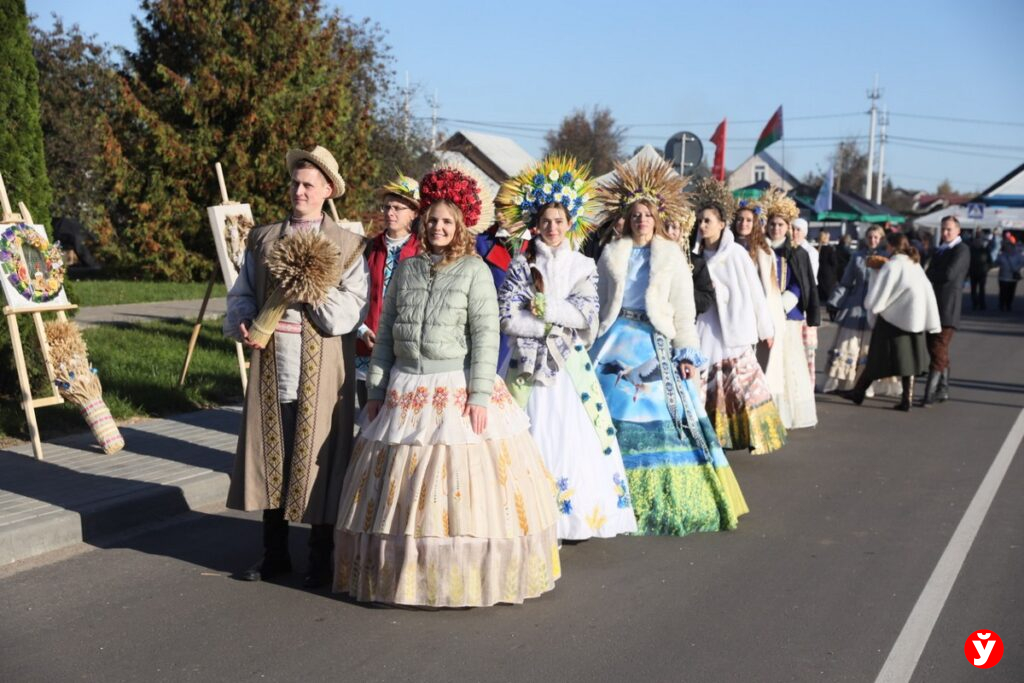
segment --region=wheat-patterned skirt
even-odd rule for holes
[[[786,431],[762,370],[752,349],[748,348],[737,357],[724,359],[711,365],[707,377],[706,409],[722,447],[726,449],[748,449],[755,454],[764,454],[780,449],[786,441]]]
[[[462,371],[416,375],[393,370],[384,406],[373,423],[362,422],[341,497],[336,536],[334,591],[347,593],[358,600],[410,605],[453,607],[494,605],[499,602],[518,603],[552,589],[560,571],[557,543],[557,509],[554,485],[529,430],[529,420],[512,399],[502,381],[497,378],[488,411],[488,427],[482,435],[476,435],[462,413],[467,401],[466,376]]]

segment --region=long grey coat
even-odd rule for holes
[[[354,405],[354,337],[350,328],[344,335],[330,334],[317,326],[318,318],[308,305],[303,309],[302,358],[295,437],[290,469],[286,470],[273,338],[265,349],[252,351],[247,394],[227,502],[229,508],[250,511],[283,507],[289,521],[323,524],[336,524],[338,503],[353,439]],[[337,288],[347,294],[347,303],[354,309],[350,317],[353,329],[364,317],[366,308],[365,266],[362,262],[363,240],[325,217],[320,231],[341,247],[343,263],[349,264]],[[285,234],[286,221],[252,229],[248,237],[246,259],[255,259],[254,301],[262,305],[271,293],[266,259],[275,243]],[[231,309],[235,287],[229,295],[229,310],[224,330],[230,334],[240,313]],[[350,291],[345,278],[361,280]]]

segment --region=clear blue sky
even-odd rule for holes
[[[412,106],[416,115],[429,116],[427,96],[437,91],[441,118],[488,124],[442,123],[447,131],[464,128],[507,134],[537,156],[543,147],[543,132],[576,107],[607,106],[628,131],[627,149],[649,142],[660,147],[672,132],[688,129],[706,141],[718,120],[730,118],[727,166],[732,169],[748,156],[763,125],[781,103],[785,108],[786,166],[797,175],[825,166],[838,137],[860,135],[866,142],[868,125],[866,92],[878,72],[893,138],[886,150],[886,175],[905,188],[933,189],[945,177],[963,191],[982,189],[1024,161],[1024,58],[1021,51],[1024,4],[1018,0],[795,2],[678,2],[622,1],[489,3],[477,1],[396,2],[391,0],[357,0],[325,3],[353,17],[370,17],[387,30],[400,83],[408,76],[420,91]],[[52,11],[111,45],[135,46],[130,16],[139,12],[137,1],[27,0],[28,9],[44,27]],[[1017,124],[1013,125],[926,119],[923,115]],[[781,158],[781,142],[768,150]]]

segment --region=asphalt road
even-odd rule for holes
[[[553,593],[519,606],[435,612],[367,607],[299,588],[298,579],[278,585],[238,583],[228,575],[253,561],[260,541],[256,516],[213,511],[101,548],[0,577],[0,679],[7,681],[257,680],[790,681],[874,681],[987,471],[1024,406],[1024,318],[968,317],[954,342],[953,401],[907,415],[890,409],[892,400],[869,400],[860,408],[831,397],[819,398],[819,427],[795,432],[783,452],[761,457],[732,453],[730,458],[751,509],[736,531],[679,538],[647,537],[591,541],[563,548],[563,576]],[[913,681],[1024,681],[1024,455],[1019,447],[924,648]],[[995,630],[1006,645],[1002,662],[988,671],[975,670],[964,656],[964,640],[977,629]],[[293,535],[293,555],[304,560],[305,531]],[[834,332],[822,330],[820,362]]]

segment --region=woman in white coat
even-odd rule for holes
[[[853,389],[839,394],[859,405],[863,402],[867,390],[873,381],[883,377],[900,376],[902,384],[902,399],[894,408],[909,412],[912,401],[914,376],[928,370],[929,360],[924,333],[938,333],[941,328],[938,308],[934,290],[919,263],[919,256],[903,233],[890,233],[886,239],[890,258],[870,282],[864,305],[873,328],[866,366]]]
[[[695,306],[692,278],[683,251],[665,236],[665,219],[677,221],[683,204],[682,183],[665,162],[643,162],[632,168],[616,167],[616,180],[602,190],[607,212],[626,216],[624,236],[606,247],[599,262],[600,335],[590,353],[608,404],[594,406],[599,411],[608,410],[615,425],[640,533],[674,535],[734,528],[747,506],[702,405],[695,384],[697,368],[703,364],[694,323]]]
[[[507,336],[510,352],[505,368],[500,368],[512,395],[530,417],[530,429],[557,487],[559,539],[579,540],[635,532],[637,527],[622,459],[609,411],[595,408],[606,403],[587,351],[597,337],[599,311],[596,263],[572,248],[586,237],[591,227],[585,216],[594,192],[591,182],[572,159],[553,157],[507,181],[499,194],[498,205],[508,224],[536,230],[524,254],[516,256],[498,293],[501,331]]]
[[[754,348],[761,340],[770,348],[773,343],[775,331],[767,299],[753,262],[745,249],[737,243],[726,224],[733,219],[734,205],[731,195],[722,184],[706,179],[699,186],[694,199],[700,236],[696,249],[706,260],[715,291],[715,304],[696,319],[701,351],[709,360],[706,407],[721,444],[728,449],[748,449],[755,454],[765,454],[780,448],[785,444],[786,433],[763,371],[756,358]]]

